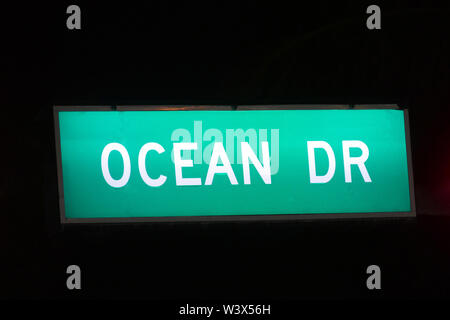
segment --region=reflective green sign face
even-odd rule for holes
[[[404,112],[400,110],[269,110],[245,111],[241,110],[217,111],[61,111],[56,111],[59,128],[60,170],[62,181],[60,188],[64,220],[90,218],[151,218],[209,216],[293,216],[330,214],[411,213],[410,187]]]

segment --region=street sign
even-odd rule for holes
[[[257,110],[223,108],[141,107],[55,107],[55,121],[61,219],[62,223],[217,220],[364,217],[415,216],[407,111],[392,109],[306,109],[280,108],[252,108]]]

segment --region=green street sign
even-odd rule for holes
[[[55,107],[55,122],[61,217],[63,223],[215,220],[362,217],[415,216],[407,111],[392,109],[306,109],[280,108],[232,108],[144,107]]]

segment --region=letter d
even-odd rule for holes
[[[326,183],[330,181],[334,175],[336,166],[335,156],[333,151],[331,147],[327,142],[323,141],[307,141],[308,159],[309,163],[310,183]],[[316,172],[315,153],[315,148],[320,148],[326,151],[329,162],[328,172],[322,176],[317,176]]]

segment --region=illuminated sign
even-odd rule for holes
[[[207,110],[186,110],[182,108],[158,107],[122,107],[115,110],[103,107],[55,107],[55,116],[61,216],[63,222],[166,221],[264,219],[289,219],[318,217],[415,216],[406,111],[391,109],[320,109],[276,109],[243,110],[227,108]]]

